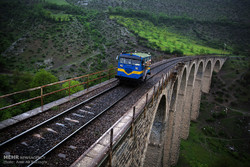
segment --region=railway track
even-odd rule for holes
[[[0,146],[2,155],[9,155],[16,154],[20,156],[32,156],[37,158],[32,159],[31,163],[21,164],[21,166],[26,165],[30,166],[36,163],[50,153],[68,141],[73,136],[82,131],[84,128],[87,129],[88,125],[93,124],[93,122],[97,120],[106,113],[114,108],[114,106],[138,88],[138,87],[114,86],[102,92],[97,95],[86,100],[41,123],[1,143]],[[151,68],[152,72],[151,76],[146,81],[152,80],[156,75],[165,70],[171,68],[184,58],[177,58],[175,59],[171,59]],[[77,148],[72,143],[69,147],[71,151]],[[61,153],[57,153],[58,157],[63,158],[67,156]],[[105,114],[110,117],[113,114]],[[111,122],[105,118],[107,122]],[[96,140],[95,139],[91,137],[92,140]],[[100,135],[98,131],[97,133]]]
[[[132,92],[134,88],[120,87],[115,86],[111,88],[102,92],[97,95],[78,104],[68,109],[61,113],[56,115],[49,119],[11,138],[0,144],[1,150],[7,150],[2,154],[7,155],[14,152],[21,156],[39,156],[38,160],[44,156],[64,142],[80,130],[85,127],[91,122],[105,112],[114,105],[131,92]],[[114,94],[116,98],[112,98]],[[107,101],[104,103],[102,102]]]

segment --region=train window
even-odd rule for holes
[[[120,58],[120,63],[125,64],[133,65],[138,66],[140,65],[140,60],[131,59],[125,58]]]
[[[125,58],[120,58],[120,63],[125,64]]]
[[[120,63],[125,64],[132,64],[132,59],[122,58],[120,58]]]
[[[139,66],[140,66],[140,60],[136,60],[132,59],[132,65]]]

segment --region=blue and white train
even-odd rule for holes
[[[146,81],[147,75],[151,73],[150,69],[151,61],[151,56],[150,54],[142,53],[138,53],[134,52],[136,53],[121,53],[118,57],[118,66],[116,78],[118,78],[122,81],[131,80],[137,82],[143,81],[144,82]]]

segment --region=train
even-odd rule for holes
[[[147,76],[151,74],[150,68],[151,64],[151,55],[148,53],[142,53],[138,52],[131,53],[123,52],[117,57],[118,63],[118,65],[116,78],[117,78],[122,82],[126,82],[130,81],[138,83],[145,82],[146,82]]]

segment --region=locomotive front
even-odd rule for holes
[[[141,53],[123,53],[119,55],[118,64],[117,74],[116,77],[123,81],[126,80],[131,80],[136,82],[141,81],[145,81],[146,79],[146,75],[149,74],[150,74],[150,67],[151,57],[149,54]]]

